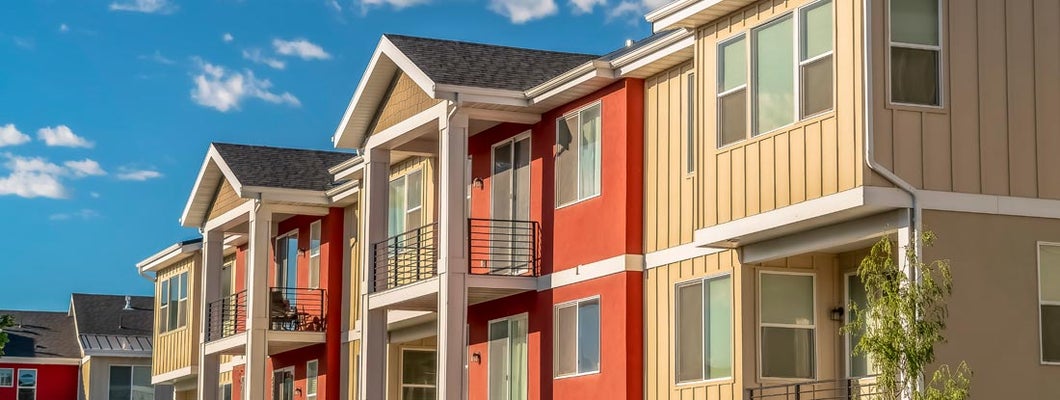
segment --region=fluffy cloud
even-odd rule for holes
[[[606,4],[606,0],[571,0],[571,3],[577,13],[591,13],[594,7],[598,5],[602,6]]]
[[[53,214],[48,218],[53,221],[64,221],[74,219],[86,220],[93,219],[100,217],[100,213],[94,210],[90,209],[82,209],[77,211],[69,213],[61,213]]]
[[[119,168],[119,172],[116,177],[121,180],[132,181],[144,181],[152,179],[161,178],[163,175],[158,171],[142,169],[132,169],[122,167],[124,168]]]
[[[247,98],[254,98],[277,104],[287,104],[293,106],[300,106],[300,102],[295,96],[288,92],[278,94],[271,91],[272,83],[267,80],[260,80],[255,77],[252,71],[236,72],[228,71],[223,67],[200,61],[201,71],[193,77],[195,85],[191,92],[191,98],[197,104],[215,109],[222,112],[226,112],[232,109],[239,109],[240,103]]]
[[[10,123],[5,125],[0,126],[0,147],[11,146],[17,146],[28,142],[32,139],[18,130],[15,125]]]
[[[227,32],[223,34],[222,38],[223,42],[228,43],[234,41],[234,37],[231,33],[227,33]]]
[[[396,9],[402,9],[416,5],[428,3],[428,0],[362,0],[361,3],[362,10],[366,10],[373,7],[384,6],[388,5]]]
[[[8,171],[8,175],[0,177],[0,196],[11,195],[27,198],[35,198],[40,197],[58,199],[67,197],[67,191],[61,181],[61,177],[67,173],[66,168],[37,157],[32,158],[15,156],[10,154],[6,154],[2,156],[8,160],[3,165]]]
[[[167,0],[122,0],[113,2],[109,5],[109,9],[113,11],[124,11],[146,13],[151,14],[155,13],[162,14],[167,14],[173,12],[177,7]]]
[[[521,24],[536,19],[544,18],[556,13],[557,7],[553,0],[490,0],[489,9],[510,19],[512,23]]]
[[[243,58],[256,63],[263,64],[275,69],[284,69],[286,65],[284,61],[263,55],[261,50],[256,48],[246,49],[242,51]]]
[[[331,56],[321,47],[304,39],[286,40],[278,39],[274,39],[272,43],[276,53],[281,55],[298,57],[304,60],[309,60],[318,59],[322,60],[331,58]]]
[[[92,148],[95,144],[75,134],[70,128],[65,125],[59,125],[55,127],[47,127],[39,129],[37,133],[38,139],[43,140],[47,146],[58,147]]]
[[[94,176],[99,176],[106,175],[106,173],[96,161],[87,158],[80,161],[67,161],[63,164],[75,177]]]

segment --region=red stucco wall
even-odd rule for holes
[[[0,363],[0,368],[11,368],[15,370],[15,387],[0,387],[0,400],[17,400],[17,377],[20,369],[37,369],[37,392],[36,399],[41,400],[74,400],[78,399],[79,377],[79,365],[49,365]]]

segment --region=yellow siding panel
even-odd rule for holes
[[[403,72],[399,72],[381,103],[378,111],[368,131],[374,134],[386,129],[427,109],[440,102],[440,100],[431,99],[414,81]]]
[[[200,253],[197,253],[169,267],[158,272],[155,292],[156,302],[161,300],[161,281],[177,276],[184,272],[188,272],[188,305],[187,322],[185,326],[168,332],[160,332],[156,329],[153,345],[152,375],[157,375],[196,365],[198,354],[198,299],[197,286],[193,283],[197,282],[195,265]],[[161,309],[155,304],[155,321],[162,321]]]
[[[695,204],[694,181],[688,173],[685,158],[688,144],[687,136],[689,103],[688,80],[691,76],[692,64],[686,64],[664,72],[646,80],[645,165],[645,249],[649,252],[667,248],[690,242],[695,228],[693,210]]]
[[[243,203],[243,199],[239,197],[232,186],[227,179],[222,179],[221,183],[210,206],[208,213],[208,219],[212,219],[221,215],[235,208]]]

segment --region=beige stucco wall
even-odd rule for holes
[[[90,368],[82,368],[83,379],[85,386],[86,400],[107,400],[109,395],[110,366],[142,366],[151,367],[151,358],[105,357],[91,357],[90,362]]]

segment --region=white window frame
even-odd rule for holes
[[[946,78],[944,74],[945,71],[943,55],[943,45],[945,41],[943,25],[944,19],[944,12],[942,0],[936,0],[936,5],[938,9],[938,19],[937,23],[939,44],[935,46],[900,42],[896,42],[892,40],[893,32],[891,28],[892,14],[892,1],[888,0],[885,12],[887,17],[886,25],[888,45],[886,49],[886,63],[887,77],[886,86],[888,103],[895,106],[912,107],[935,109],[941,109],[945,108],[945,93],[944,86]],[[892,89],[892,81],[893,77],[891,69],[892,62],[891,57],[892,47],[898,47],[912,49],[936,51],[938,54],[938,105],[907,103],[897,102],[893,100]]]
[[[808,382],[816,380],[819,372],[819,345],[818,340],[817,289],[817,277],[815,273],[771,270],[758,270],[756,286],[757,295],[756,302],[757,314],[756,351],[758,360],[757,373],[759,380],[794,382]],[[766,274],[783,275],[810,276],[813,280],[812,295],[813,324],[809,327],[801,325],[768,323],[762,323],[762,299],[761,276]],[[763,377],[762,327],[788,328],[793,329],[811,329],[813,333],[813,375],[809,378]]]
[[[559,209],[574,205],[601,196],[603,191],[603,161],[602,163],[603,155],[602,147],[603,139],[603,111],[602,100],[597,100],[588,104],[566,113],[556,119],[554,125],[556,130],[554,136],[558,136],[559,132],[559,124],[574,115],[578,117],[578,133],[572,132],[572,142],[578,143],[578,149],[572,149],[575,154],[576,158],[575,183],[576,199],[566,203],[560,203],[558,198],[559,192],[555,187],[558,183],[558,178],[554,178],[555,205],[555,209]],[[585,197],[581,197],[580,157],[580,141],[577,141],[582,124],[580,113],[594,107],[600,107],[600,130],[596,144],[597,163],[596,166],[600,179],[596,193]],[[555,167],[555,156],[553,156],[553,164],[554,174],[556,177],[560,173],[559,169]]]
[[[314,359],[306,362],[306,387],[305,394],[307,399],[316,399],[319,388],[319,363],[318,359]],[[315,382],[313,386],[314,391],[310,393],[310,386],[309,384],[311,380]],[[311,364],[314,368],[315,372],[313,375],[310,375],[310,368]]]
[[[528,149],[531,159],[531,164],[533,157],[533,145],[531,135],[532,131],[529,130],[498,142],[491,145],[490,154],[490,169],[489,176],[492,178],[494,174],[493,168],[496,164],[495,154],[497,148],[507,144],[512,145],[511,155],[513,156],[512,163],[513,163],[512,172],[513,179],[510,179],[509,186],[509,194],[514,193],[516,183],[514,177],[514,143],[526,139],[529,147]],[[492,212],[494,208],[494,203],[498,200],[493,198],[493,193],[491,189],[489,194],[490,206],[490,218],[494,218]],[[533,168],[528,166],[530,174],[530,182],[533,182]],[[533,185],[528,183],[530,189],[527,194],[532,197]]]
[[[296,257],[294,261],[295,274],[297,277],[297,268],[298,264],[297,259],[300,252],[297,247],[299,230],[295,228],[281,235],[276,236],[273,242],[275,281],[275,287],[282,288],[297,288],[297,282],[287,282],[287,265],[292,261],[286,258],[290,253],[290,249],[285,247],[284,264],[280,263],[279,252],[275,250],[278,249],[281,240],[286,241],[293,237],[296,248]],[[283,284],[280,284],[282,274]]]
[[[553,375],[554,380],[570,378],[600,373],[603,365],[602,358],[603,358],[602,347],[603,332],[602,329],[604,312],[603,311],[601,297],[598,295],[588,297],[556,304],[554,307],[553,314]],[[580,349],[580,340],[576,333],[580,331],[580,322],[577,317],[578,313],[578,309],[582,303],[590,302],[595,300],[599,308],[599,325],[598,329],[599,335],[597,342],[599,359],[597,369],[589,371],[577,371],[577,361],[575,364],[575,373],[560,375],[557,370],[558,363],[556,353],[560,347],[555,344],[559,339],[558,324],[556,324],[558,314],[561,309],[575,307],[575,324],[574,351],[576,359]]]
[[[226,400],[225,395],[225,390],[227,389],[229,393],[228,399],[231,399],[233,397],[232,388],[233,384],[230,382],[220,384],[219,389],[218,400]]]
[[[39,371],[35,368],[18,368],[18,369],[14,378],[14,385],[16,389],[16,399],[18,398],[19,392],[23,389],[33,389],[33,395],[34,400],[36,400],[38,396],[39,378]],[[33,386],[22,386],[18,381],[18,375],[23,371],[33,371],[34,379]]]
[[[171,277],[159,281],[159,304],[158,308],[159,312],[158,325],[158,329],[160,333],[167,333],[172,330],[169,326],[168,322],[169,298],[169,292],[171,283],[170,281]]]
[[[1041,270],[1041,257],[1042,247],[1048,246],[1053,247],[1060,247],[1060,242],[1054,242],[1038,241],[1036,247],[1037,274],[1038,302],[1038,324],[1039,352],[1041,365],[1060,365],[1060,361],[1049,361],[1045,360],[1044,348],[1045,340],[1043,333],[1044,327],[1042,317],[1042,306],[1060,306],[1060,301],[1046,301],[1042,299]]]
[[[111,364],[107,370],[108,375],[107,378],[107,394],[109,399],[110,387],[110,375],[113,371],[114,368],[130,368],[130,380],[129,382],[130,398],[132,398],[132,393],[135,382],[135,372],[137,368],[146,369],[148,370],[148,375],[152,376],[151,365],[141,365],[119,364]],[[154,388],[153,382],[150,386]]]
[[[803,120],[810,119],[835,111],[836,98],[835,93],[837,85],[836,72],[836,62],[834,56],[836,41],[835,26],[836,28],[835,0],[817,0],[797,8],[795,23],[795,34],[796,44],[795,51],[797,75],[796,80],[796,105],[797,109],[796,118],[796,123]],[[803,85],[803,71],[805,66],[830,57],[832,66],[832,104],[830,108],[811,114],[804,115],[801,89]],[[802,61],[803,27],[804,12],[825,2],[831,2],[831,25],[833,32],[830,50],[826,52]]]
[[[676,351],[672,361],[674,374],[674,384],[678,386],[689,385],[726,381],[731,381],[735,372],[735,303],[734,299],[730,298],[730,313],[729,324],[731,339],[729,345],[731,368],[730,375],[725,377],[707,378],[706,367],[706,326],[707,322],[704,318],[702,329],[704,336],[704,358],[702,378],[697,380],[678,381],[677,374],[680,352]],[[735,290],[732,272],[727,272],[716,273],[688,280],[677,282],[674,286],[674,315],[680,315],[678,310],[679,304],[676,297],[678,288],[693,285],[697,283],[705,285],[710,281],[723,278],[730,278],[730,293],[736,294]],[[678,328],[676,318],[671,330],[671,341],[677,351],[677,334]],[[705,295],[701,297],[704,315],[706,318],[706,310],[708,306]]]
[[[405,361],[405,356],[406,352],[434,352],[437,361],[437,349],[422,347],[402,347],[399,359],[398,372],[399,393],[398,395],[402,400],[404,397],[404,388],[408,387],[411,388],[429,388],[434,389],[437,396],[437,380],[435,385],[419,384],[406,384],[404,381],[404,370],[403,365]],[[436,365],[436,374],[438,373]]]
[[[14,368],[0,368],[0,373],[7,372],[11,380],[10,380],[9,384],[5,385],[2,383],[0,383],[0,387],[7,388],[14,387],[17,381]]]
[[[308,279],[308,287],[314,289],[319,288],[320,284],[320,267],[322,239],[322,220],[317,219],[310,224],[309,242]],[[316,244],[313,243],[315,239]]]
[[[400,180],[404,180],[403,192],[403,201],[401,207],[404,214],[404,225],[400,231],[395,232],[399,234],[427,225],[424,216],[424,199],[425,189],[423,168],[414,168],[401,175],[394,177],[388,181],[388,185],[387,189],[389,192],[389,186],[395,182]],[[420,205],[409,209],[409,182],[412,181],[411,176],[418,173],[419,175],[419,180],[421,191]],[[408,215],[415,211],[420,211],[421,218],[419,226],[410,228],[408,224]],[[388,208],[388,213],[391,211]]]
[[[188,284],[189,274],[187,270],[174,274],[160,281],[159,313],[161,318],[159,318],[159,329],[160,333],[166,333],[175,331],[187,327],[188,312],[188,301],[189,291]],[[177,288],[176,291],[178,295],[176,300],[177,314],[176,321],[171,321],[169,316],[170,308],[169,303],[174,301],[171,294],[175,284]],[[184,321],[180,321],[180,311],[182,307],[184,309],[185,315]],[[181,279],[183,276],[183,284]]]
[[[751,125],[752,113],[750,107],[751,100],[750,85],[750,71],[752,68],[750,60],[751,47],[749,43],[750,39],[747,32],[741,32],[720,41],[716,45],[716,50],[715,60],[723,60],[722,53],[722,47],[741,40],[745,40],[745,51],[744,55],[745,65],[745,71],[744,84],[738,86],[724,91],[719,91],[723,86],[723,82],[722,67],[724,63],[716,63],[715,71],[716,73],[716,87],[717,91],[715,104],[716,122],[716,146],[720,149],[740,143],[746,140],[749,136]],[[722,99],[741,90],[745,90],[745,127],[744,138],[726,144],[722,142],[723,119],[719,116],[721,115]]]
[[[686,124],[685,137],[686,146],[685,153],[685,175],[690,176],[694,175],[696,168],[695,146],[696,128],[695,120],[696,104],[696,75],[694,70],[685,74],[684,75],[687,81],[685,86],[687,93],[686,99],[688,103],[685,109],[687,114],[685,120]]]

